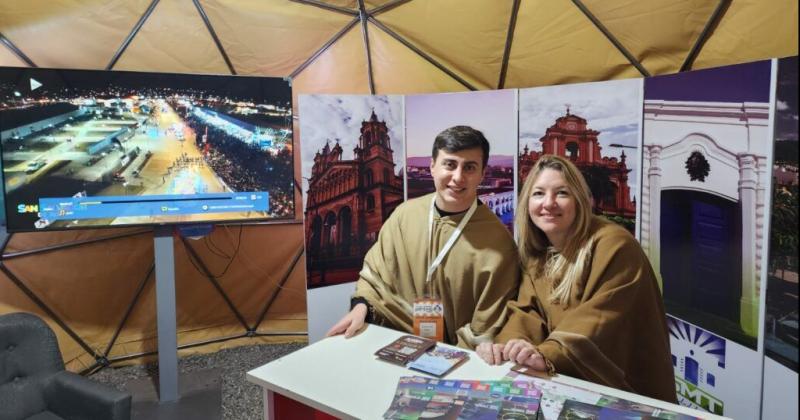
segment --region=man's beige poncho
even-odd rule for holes
[[[516,296],[519,282],[518,259],[515,246],[509,232],[486,206],[480,205],[447,255],[432,276],[432,289],[442,300],[444,308],[445,342],[471,348],[484,341],[491,341],[504,322],[506,302]],[[413,330],[412,306],[415,298],[422,296],[426,290],[425,284],[427,269],[465,214],[441,217],[435,211],[431,241],[428,245],[428,223],[432,194],[408,201],[399,206],[381,228],[377,241],[367,253],[354,296],[365,298],[375,309],[375,323],[408,332]]]
[[[656,277],[640,246],[630,234],[619,226],[595,218],[593,222],[594,240],[590,266],[584,278],[575,284],[565,306],[549,302],[552,286],[551,282],[527,273],[523,274],[519,297],[515,302],[509,302],[510,309],[508,322],[496,338],[495,342],[504,343],[511,339],[523,338],[536,345],[544,357],[554,365],[556,372],[671,402],[676,402],[674,376],[671,361],[669,340],[664,308]]]

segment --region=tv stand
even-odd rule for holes
[[[173,227],[169,225],[162,225],[154,227],[154,243],[156,290],[159,380],[158,386],[160,403],[178,400],[178,383],[176,313],[175,277]]]

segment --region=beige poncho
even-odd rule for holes
[[[473,348],[482,341],[491,341],[502,325],[507,301],[516,297],[519,281],[517,252],[510,234],[498,219],[486,206],[480,205],[447,255],[432,276],[432,289],[441,298],[444,307],[445,341],[462,347]],[[434,217],[432,240],[428,245],[428,224],[430,205],[433,193],[400,205],[381,228],[377,242],[367,253],[354,296],[365,298],[375,309],[375,323],[408,332],[413,330],[412,306],[415,298],[422,296],[426,290],[425,283],[428,266],[456,228],[464,214],[440,217],[437,212]]]
[[[508,322],[496,338],[496,342],[504,343],[513,338],[524,338],[536,345],[544,357],[554,365],[556,372],[671,402],[676,402],[676,395],[669,340],[664,308],[656,277],[640,246],[630,234],[619,226],[602,221],[597,217],[593,222],[594,244],[588,273],[573,288],[566,305],[548,302],[553,287],[549,281],[524,273],[518,299],[509,303],[510,312]]]

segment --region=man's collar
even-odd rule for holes
[[[469,208],[466,209],[462,211],[456,212],[448,212],[440,209],[436,204],[434,201],[434,206],[437,212],[440,217],[446,217],[458,215],[466,213],[469,209]],[[478,198],[478,206],[484,205],[483,204]]]

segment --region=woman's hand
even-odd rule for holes
[[[502,352],[503,359],[507,360],[533,368],[535,370],[545,372],[547,371],[547,366],[544,358],[534,345],[522,339],[512,339],[507,342]]]
[[[491,365],[498,365],[502,363],[504,359],[502,355],[504,346],[503,344],[496,344],[485,342],[478,345],[476,349],[477,354],[486,362]]]

